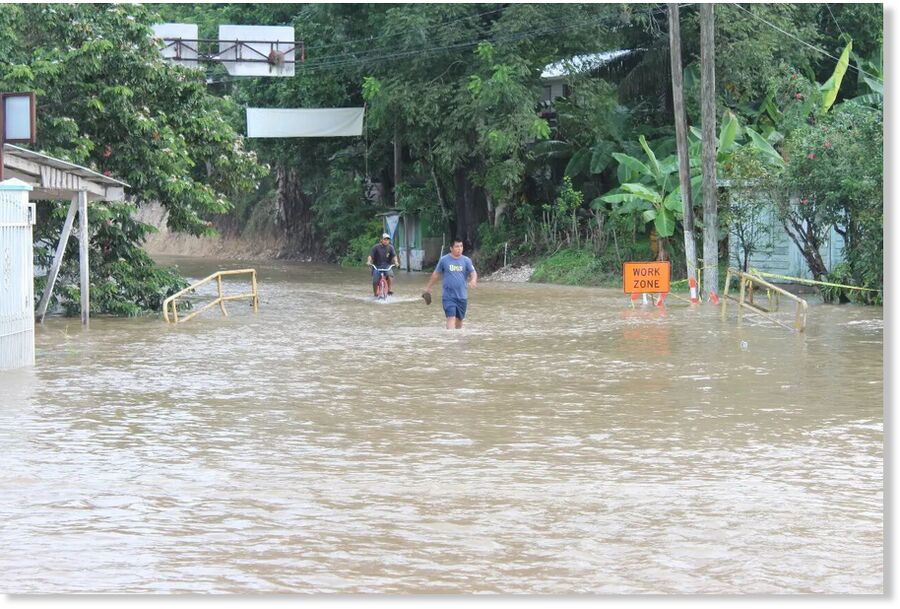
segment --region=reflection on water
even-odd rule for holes
[[[244,302],[231,303],[227,319],[212,310],[186,325],[168,326],[158,319],[94,319],[86,332],[72,319],[51,319],[37,330],[37,368],[0,374],[0,593],[84,592],[683,593],[879,593],[883,591],[883,328],[880,308],[813,306],[807,334],[799,336],[747,316],[738,325],[732,308],[724,324],[713,307],[633,308],[618,290],[482,282],[472,296],[465,330],[446,332],[438,302],[428,307],[417,297],[428,276],[400,273],[392,302],[372,302],[365,270],[272,262],[258,267],[261,309],[255,316]],[[180,260],[195,278],[232,265]]]

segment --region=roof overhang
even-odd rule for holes
[[[567,59],[555,62],[544,67],[540,78],[546,81],[561,80],[572,75],[587,72],[603,66],[618,58],[630,55],[640,49],[620,49],[612,51],[597,53],[577,55]]]
[[[71,200],[78,192],[85,191],[89,201],[124,201],[126,183],[84,167],[46,155],[10,144],[4,144],[3,161],[6,177],[21,179],[34,188],[29,194],[30,200]]]

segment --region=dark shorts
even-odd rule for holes
[[[465,317],[467,306],[467,300],[456,298],[448,297],[446,298],[442,298],[442,304],[446,317],[455,317],[463,321]]]
[[[378,283],[380,276],[381,272],[374,269],[372,269],[373,276],[372,279],[373,285]],[[386,276],[393,278],[394,274],[393,269],[385,272]]]

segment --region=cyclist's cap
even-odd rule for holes
[[[389,234],[387,233],[383,233],[382,235],[382,239],[389,239],[391,238]]]

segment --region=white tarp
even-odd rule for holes
[[[279,109],[275,108],[251,108],[247,107],[247,136],[251,138],[321,137],[362,136],[364,108]]]

